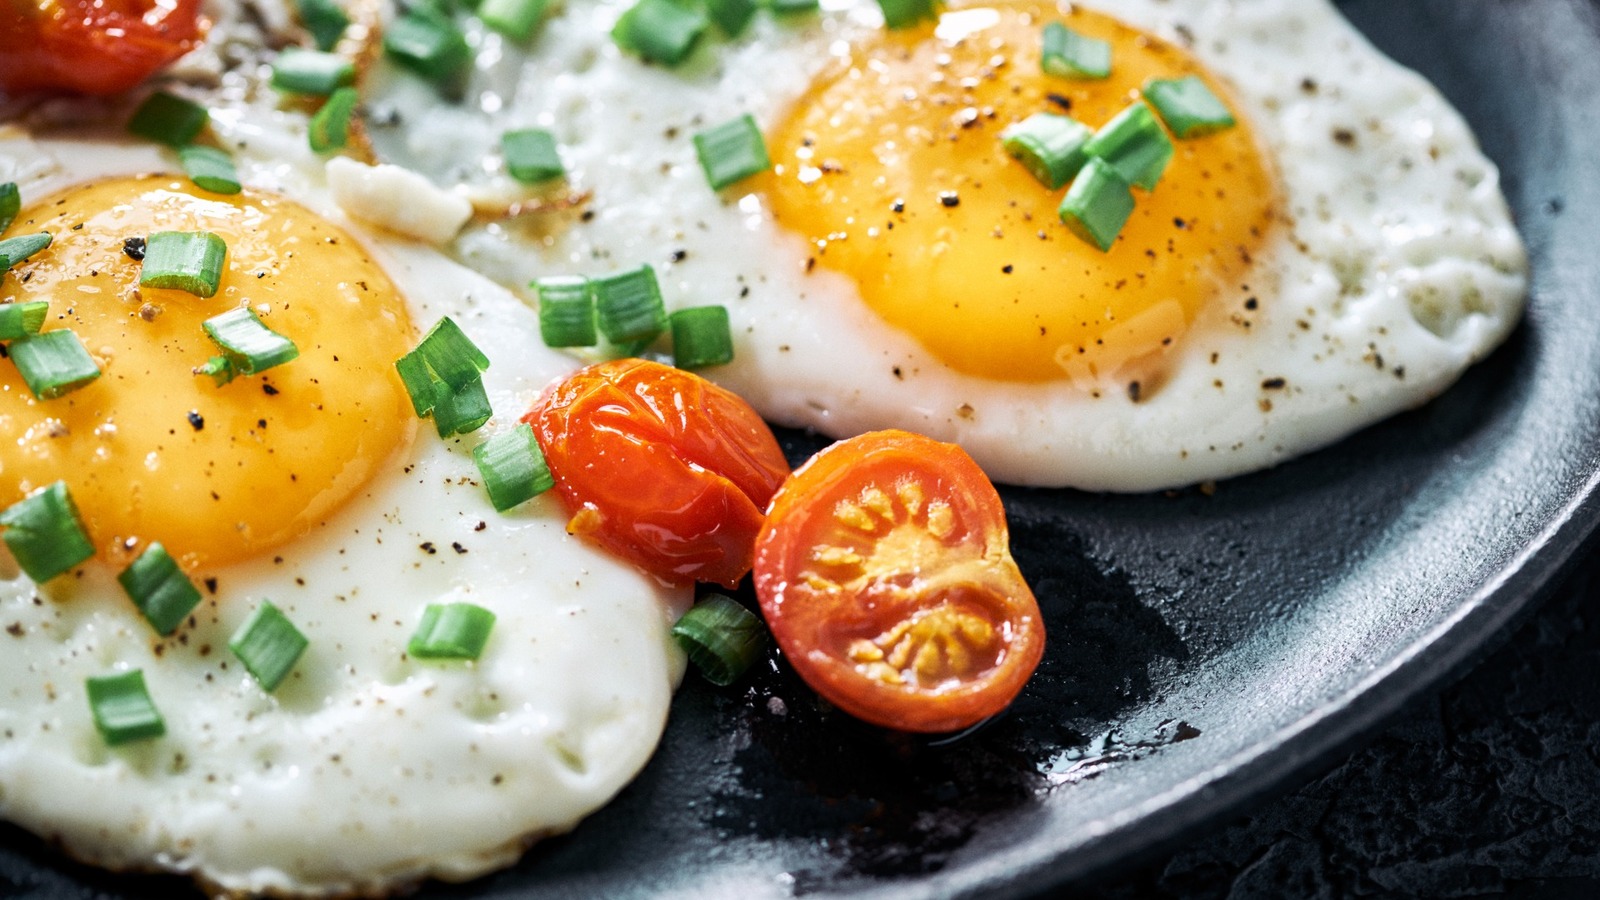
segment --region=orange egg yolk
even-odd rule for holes
[[[64,479],[101,557],[120,564],[149,542],[161,542],[188,570],[240,560],[307,533],[367,482],[386,460],[413,440],[417,422],[393,365],[416,338],[399,291],[352,237],[296,203],[254,190],[231,196],[209,194],[178,178],[152,176],[109,180],[75,187],[23,211],[8,235],[50,232],[53,245],[13,269],[0,286],[0,302],[49,301],[45,331],[72,329],[102,370],[96,381],[55,399],[35,399],[11,362],[0,363],[0,504],[8,504],[58,480]],[[125,252],[125,241],[160,231],[210,231],[226,241],[226,266],[216,296],[204,299],[178,290],[140,288],[141,263]],[[265,325],[296,343],[298,359],[221,386],[192,370],[221,352],[201,326],[206,319],[242,306],[255,310]]]
[[[1248,269],[1280,206],[1274,173],[1230,91],[1183,49],[1100,14],[1036,3],[980,2],[947,10],[936,24],[900,31],[882,30],[847,51],[767,138],[775,168],[758,182],[779,224],[804,236],[814,248],[810,263],[849,275],[870,308],[957,371],[983,377],[1034,382],[1065,379],[1081,385],[1124,375],[1173,346],[1207,305],[1248,290]],[[1057,215],[1066,187],[1052,191],[1006,154],[1000,136],[1003,129],[1039,111],[1067,114],[1096,130],[1129,105],[1147,80],[1180,78],[1196,74],[1233,110],[1238,126],[1209,136],[1175,141],[1176,153],[1154,190],[1134,189],[1135,211],[1108,253],[1072,235]],[[1112,44],[1112,74],[1104,80],[1067,79],[1041,71],[1042,26],[1053,21]]]

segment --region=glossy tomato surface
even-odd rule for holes
[[[112,95],[129,89],[194,47],[204,34],[199,0],[0,0],[0,91],[15,93],[38,90]]]
[[[959,447],[905,432],[882,430],[833,444],[795,471],[774,499],[756,546],[755,587],[768,624],[791,664],[807,683],[835,705],[868,722],[904,731],[943,732],[966,728],[1004,709],[1018,693],[1042,657],[1045,633],[1037,603],[1011,555],[1003,507],[995,489],[975,462]]]
[[[735,395],[692,373],[637,358],[599,363],[578,371],[549,390],[524,420],[532,424],[560,492],[573,516],[568,531],[583,534],[667,583],[714,582],[732,588],[750,570],[754,543],[768,501],[788,474],[789,465],[770,430],[751,407]]]

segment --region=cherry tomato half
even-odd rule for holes
[[[204,33],[199,14],[201,0],[0,0],[0,91],[60,90],[92,94],[113,94],[130,89],[195,46]]]
[[[750,570],[755,536],[762,522],[765,506],[789,472],[788,463],[770,430],[751,407],[735,395],[691,373],[644,360],[630,359],[594,364],[550,388],[524,420],[532,424],[559,491],[573,516],[567,530],[587,537],[672,585],[705,580],[732,588]]]
[[[794,472],[775,497],[756,544],[755,586],[766,621],[791,664],[808,684],[836,706],[865,721],[903,731],[942,732],[966,728],[1002,710],[1016,697],[1043,655],[1044,630],[1037,602],[1009,552],[1009,537],[1000,498],[978,465],[960,447],[897,430],[865,434],[827,447]]]

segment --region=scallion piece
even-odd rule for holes
[[[153,543],[118,576],[119,583],[157,633],[163,636],[172,634],[201,600],[201,595],[168,552],[158,543]]]
[[[508,510],[554,487],[554,481],[530,425],[524,422],[509,431],[489,438],[473,450],[473,457],[493,506],[500,512]]]
[[[8,182],[0,185],[0,233],[9,227],[19,213],[21,206],[20,192],[18,186],[15,182]]]
[[[672,335],[674,366],[684,369],[695,369],[728,364],[734,355],[728,312],[724,306],[712,305],[686,308],[675,311],[668,317]]]
[[[489,360],[453,320],[447,315],[434,325],[408,356],[417,358],[440,380],[453,389],[462,387],[470,381],[478,380],[480,373],[489,367]],[[427,410],[419,409],[418,414],[423,415]]]
[[[495,615],[487,609],[468,603],[430,604],[425,608],[421,623],[409,642],[408,653],[417,659],[454,659],[477,660],[486,644],[496,619]]]
[[[55,399],[89,384],[100,376],[100,370],[75,333],[65,328],[50,332],[32,335],[13,340],[7,347],[7,351],[22,378],[36,398],[43,400]]]
[[[610,343],[619,345],[652,340],[666,328],[667,320],[663,299],[653,268],[643,264],[639,268],[593,280],[596,299],[596,311],[599,330]]]
[[[1113,166],[1100,158],[1092,158],[1078,174],[1059,207],[1058,213],[1062,221],[1074,234],[1103,251],[1109,250],[1134,208],[1134,201],[1129,184]]]
[[[479,19],[489,28],[519,43],[527,42],[545,15],[549,0],[482,0],[477,12]]]
[[[771,163],[763,138],[752,115],[746,114],[694,135],[693,140],[699,161],[712,188],[718,190],[769,168]]]
[[[324,103],[313,115],[309,123],[308,142],[313,152],[322,153],[344,148],[348,143],[351,120],[359,100],[357,89],[353,87],[341,87],[333,92]]]
[[[205,363],[192,369],[192,373],[198,375],[205,375],[211,377],[215,385],[219,387],[231,382],[237,374],[227,357],[218,355],[210,358]]]
[[[706,0],[705,7],[709,17],[727,37],[736,37],[743,32],[756,13],[756,5],[754,0]]]
[[[206,108],[191,101],[166,92],[158,92],[149,96],[134,113],[127,126],[132,134],[175,147],[191,144],[209,121],[209,113]]]
[[[4,268],[7,269],[20,263],[49,246],[52,242],[52,236],[45,231],[35,234],[17,236],[0,241],[0,257],[6,261]]]
[[[298,348],[292,341],[263,324],[254,311],[247,307],[238,307],[202,322],[205,332],[221,350],[231,369],[239,374],[252,375],[291,361],[298,357]]]
[[[441,382],[435,384],[436,392],[431,414],[438,434],[442,438],[471,433],[484,425],[492,415],[492,408],[481,379],[475,378],[458,388],[450,389]]]
[[[186,173],[195,184],[205,190],[219,194],[239,194],[241,189],[236,168],[231,157],[224,150],[204,145],[191,145],[178,150],[180,163]]]
[[[1136,100],[1097,131],[1084,148],[1084,153],[1108,162],[1130,183],[1148,191],[1156,186],[1175,152],[1174,145],[1148,105]]]
[[[36,583],[43,583],[70,570],[94,555],[94,548],[83,528],[78,512],[64,481],[57,481],[0,512],[0,526],[4,526],[3,539],[21,569]]]
[[[324,51],[333,50],[351,21],[348,15],[334,0],[298,0],[297,5],[302,23],[312,35],[318,48]]]
[[[923,22],[937,21],[941,4],[936,0],[878,0],[878,4],[883,14],[886,27],[895,30],[911,27]]]
[[[797,15],[815,12],[819,9],[819,0],[766,0],[767,7],[775,14],[780,16]]]
[[[613,40],[623,49],[637,55],[646,61],[672,66],[678,65],[689,56],[709,26],[709,19],[698,9],[674,0],[641,0],[620,16],[612,31]]]
[[[48,301],[27,301],[0,304],[0,341],[10,341],[39,333],[46,318],[49,305]]]
[[[1036,113],[1004,130],[1001,135],[1002,143],[1007,152],[1022,163],[1036,179],[1049,188],[1057,189],[1068,183],[1081,168],[1086,158],[1084,147],[1094,133],[1089,127],[1067,116],[1041,112]]]
[[[1044,26],[1041,65],[1045,73],[1060,77],[1079,79],[1103,79],[1109,77],[1112,60],[1112,48],[1109,42],[1083,35],[1058,22],[1050,22]]]
[[[589,279],[579,276],[555,276],[539,279],[535,284],[539,299],[539,314],[541,337],[546,345],[553,348],[594,346],[598,340],[597,336],[594,294]]]
[[[310,642],[275,605],[264,599],[261,604],[233,636],[228,647],[241,661],[252,677],[269,693],[275,690],[292,670],[308,646]]]
[[[461,30],[446,14],[426,5],[414,6],[392,21],[384,31],[383,42],[386,52],[401,64],[447,91],[456,90],[472,63],[471,50]]]
[[[86,680],[86,691],[95,727],[107,745],[116,746],[131,742],[162,737],[166,732],[164,720],[150,697],[141,670],[134,669],[118,675],[91,677]]]
[[[338,88],[352,84],[355,74],[353,62],[333,53],[292,48],[283,50],[272,64],[271,86],[281,91],[308,95],[327,96]]]
[[[419,417],[433,416],[440,437],[469,433],[484,424],[492,414],[480,373],[490,365],[488,359],[449,317],[444,317],[432,328],[415,349],[396,362],[396,368]]]
[[[1143,94],[1172,132],[1180,139],[1196,138],[1234,127],[1237,120],[1221,99],[1216,96],[1201,78],[1192,75],[1181,79],[1169,80],[1152,79],[1144,85]]]
[[[761,619],[736,601],[724,595],[712,593],[699,600],[672,628],[672,634],[694,665],[707,680],[718,686],[731,685],[759,659],[767,643],[767,631]]]
[[[501,146],[507,172],[518,181],[530,184],[537,184],[563,176],[565,171],[554,137],[550,132],[540,129],[531,128],[505,132],[501,138]]]
[[[181,290],[200,297],[213,297],[218,291],[226,257],[226,245],[222,238],[210,232],[154,232],[147,237],[139,285],[146,287]]]

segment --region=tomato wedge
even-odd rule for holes
[[[1043,655],[1044,629],[1036,601],[1009,552],[1009,536],[1000,498],[978,465],[960,447],[902,431],[881,431],[833,444],[795,471],[774,499],[756,543],[755,586],[767,623],[791,664],[808,684],[836,706],[865,721],[907,732],[948,732],[968,727],[1004,709],[1021,690]]]
[[[199,15],[201,0],[0,0],[0,91],[60,90],[92,94],[113,94],[130,89],[195,46],[205,32]]]
[[[532,425],[559,491],[572,515],[568,531],[586,536],[671,585],[705,580],[733,588],[750,569],[754,540],[762,522],[764,508],[789,471],[788,463],[769,428],[744,400],[692,373],[637,358],[590,365],[550,388],[524,420]]]

